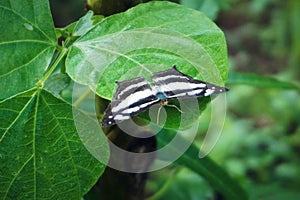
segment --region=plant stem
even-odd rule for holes
[[[85,93],[78,98],[73,104],[74,107],[78,107],[78,106],[91,92],[90,88],[89,90],[88,88]]]
[[[50,67],[49,69],[38,83],[37,85],[43,87],[44,82],[45,82],[56,68],[57,66],[65,56],[68,51],[68,49],[67,48],[63,48],[60,52],[59,54],[53,63]]]
[[[162,187],[152,196],[146,199],[149,200],[156,200],[161,198],[166,192],[172,184],[172,183],[174,180],[174,179],[178,173],[179,170],[177,169],[172,172],[171,173],[169,177]]]

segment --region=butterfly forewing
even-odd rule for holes
[[[173,68],[162,72],[154,73],[152,77],[153,83],[153,85],[156,85],[162,93],[163,92],[167,97],[168,98],[185,98],[203,96],[207,96],[225,91],[225,88],[219,87],[193,78],[178,71],[174,65]]]
[[[118,86],[115,94],[111,103],[107,109],[104,117],[102,121],[102,126],[110,126],[118,123],[124,120],[128,119],[133,115],[135,115],[147,109],[151,106],[160,100],[155,96],[149,83],[144,78],[140,77],[138,78],[126,81],[117,82]]]

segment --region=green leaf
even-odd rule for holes
[[[223,169],[207,156],[203,158],[199,159],[199,149],[193,143],[185,152],[175,163],[186,167],[190,169],[198,174],[204,178],[211,186],[215,190],[219,192],[227,199],[237,200],[242,199],[248,199],[247,195],[242,187],[233,179]],[[182,144],[188,143],[182,138],[179,137],[175,131],[172,131],[164,129],[164,131],[160,132],[157,137],[159,146],[163,146],[168,145],[175,135],[178,139],[177,143]],[[176,154],[180,154],[180,148],[175,147],[171,149],[175,152],[168,153],[171,155]]]
[[[92,120],[63,101],[55,97],[50,93],[44,90],[37,90],[28,92],[0,102],[0,196],[4,199],[79,199],[94,185],[98,178],[103,172],[104,166],[88,152],[86,146],[93,142],[84,137],[79,137],[77,127],[73,118],[79,119],[86,124],[89,124],[87,132],[93,139],[92,131],[101,139],[96,140],[100,149],[98,153],[107,160],[109,155],[108,148],[104,135],[94,130],[90,130],[94,126],[98,126],[97,122]]]
[[[90,11],[87,13],[77,21],[74,22],[63,28],[58,28],[56,29],[60,35],[60,36],[69,37],[70,35],[77,36],[81,36],[88,32],[90,30],[98,23],[104,19],[104,16],[100,15],[93,15],[93,13],[94,12]]]
[[[64,89],[70,84],[71,80],[69,76],[67,74],[63,73],[57,73],[52,75],[45,81],[44,85],[44,89],[48,90],[49,91],[54,95],[59,98],[60,98],[60,94],[63,89]]]
[[[111,99],[116,87],[115,80],[126,80],[140,76],[143,76],[149,79],[151,73],[164,70],[171,68],[175,63],[181,71],[190,75],[218,85],[223,85],[227,75],[227,55],[225,39],[222,31],[210,20],[206,16],[199,12],[170,2],[149,2],[151,3],[141,4],[123,13],[117,14],[107,18],[102,21],[90,31],[74,43],[70,50],[66,60],[66,70],[73,80],[79,83],[87,85],[102,98]]]
[[[283,81],[270,77],[258,75],[257,74],[243,73],[231,72],[229,75],[227,83],[229,85],[247,85],[255,87],[264,88],[286,89],[289,89],[300,90],[300,86],[297,85],[292,83]]]
[[[84,16],[80,18],[78,22],[76,23],[73,33],[74,36],[79,36],[83,35],[89,31],[93,26],[92,15],[93,17],[93,11],[88,11],[90,12],[87,12]]]
[[[66,71],[75,82],[87,85],[102,98],[111,99],[116,89],[115,81],[127,80],[141,76],[145,77],[149,82],[152,73],[169,69],[175,64],[180,71],[194,77],[219,85],[223,85],[227,77],[227,55],[225,39],[223,33],[213,22],[200,12],[169,2],[149,2],[151,3],[141,4],[131,9],[126,12],[114,15],[105,19],[93,28],[93,29],[76,41],[70,49],[66,61]],[[168,120],[165,127],[177,129],[180,122],[180,116],[175,108],[173,111],[168,113]],[[185,115],[191,114],[190,119],[184,125],[189,126],[199,118],[199,112],[186,112]],[[203,99],[200,103],[199,111],[203,110],[208,101]]]
[[[48,1],[27,1],[15,0],[17,1],[2,0],[0,3],[0,27],[2,27],[0,35],[0,49],[1,55],[0,78],[0,99],[3,99],[24,91],[28,90],[34,87],[37,82],[43,75],[50,62],[54,52],[56,44],[56,39]]]

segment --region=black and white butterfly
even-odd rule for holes
[[[152,82],[151,84],[142,77],[124,81],[118,81],[116,82],[118,86],[111,103],[105,111],[105,115],[101,123],[102,127],[114,125],[128,119],[132,116],[142,112],[146,110],[153,105],[157,103],[164,103],[170,99],[179,98],[184,98],[204,96],[226,92],[228,89],[195,79],[177,70],[176,66],[174,66],[170,69],[161,72],[153,73],[152,78]]]

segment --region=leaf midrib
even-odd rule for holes
[[[76,174],[77,186],[79,186],[78,192],[80,192],[81,185],[80,183],[78,171],[76,168],[76,165],[74,161],[74,156],[72,154],[71,149],[69,145],[69,141],[66,136],[64,132],[61,127],[62,127],[58,119],[61,119],[55,115],[52,111],[52,110],[48,105],[47,101],[46,100],[42,95],[41,98],[41,99],[47,107],[55,120],[60,130],[60,132],[64,138],[65,139],[68,151],[69,157],[72,161],[72,165],[73,169],[74,170]],[[71,120],[73,119],[63,118],[67,120]],[[53,98],[55,98],[54,96]]]

